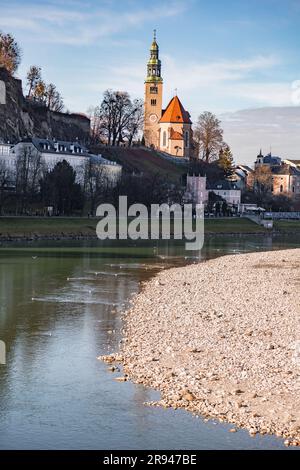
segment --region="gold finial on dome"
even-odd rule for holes
[[[156,34],[157,30],[155,28],[153,31],[153,41],[151,47],[151,51],[158,51],[158,45],[156,39],[157,39]]]

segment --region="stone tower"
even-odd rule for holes
[[[154,29],[154,36],[150,51],[150,58],[147,65],[147,77],[145,81],[144,119],[144,133],[145,145],[149,147],[153,145],[154,149],[159,147],[159,121],[162,115],[162,104],[163,82],[161,75],[161,62],[159,58],[159,48],[156,39],[156,32]]]

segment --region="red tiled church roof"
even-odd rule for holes
[[[182,104],[177,96],[174,96],[168,105],[161,118],[159,122],[162,123],[186,123],[191,124],[190,116],[189,114],[184,108]]]

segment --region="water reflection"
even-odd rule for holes
[[[113,250],[91,243],[51,246],[43,249],[38,244],[0,250],[0,337],[7,344],[7,366],[0,366],[0,448],[229,448],[278,448],[282,446],[282,440],[269,437],[252,439],[245,433],[229,434],[226,426],[203,422],[184,412],[144,407],[143,402],[156,399],[157,393],[140,386],[117,383],[96,356],[117,350],[121,338],[122,314],[131,295],[138,291],[140,283],[162,269],[203,260],[227,253],[236,253],[260,249],[272,249],[300,245],[298,239],[272,239],[263,237],[253,240],[215,237],[208,239],[202,253],[187,253],[181,245],[165,243],[142,247],[137,254],[127,249]]]

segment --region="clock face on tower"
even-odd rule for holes
[[[149,118],[150,122],[153,124],[157,122],[158,118],[156,114],[151,114]]]

